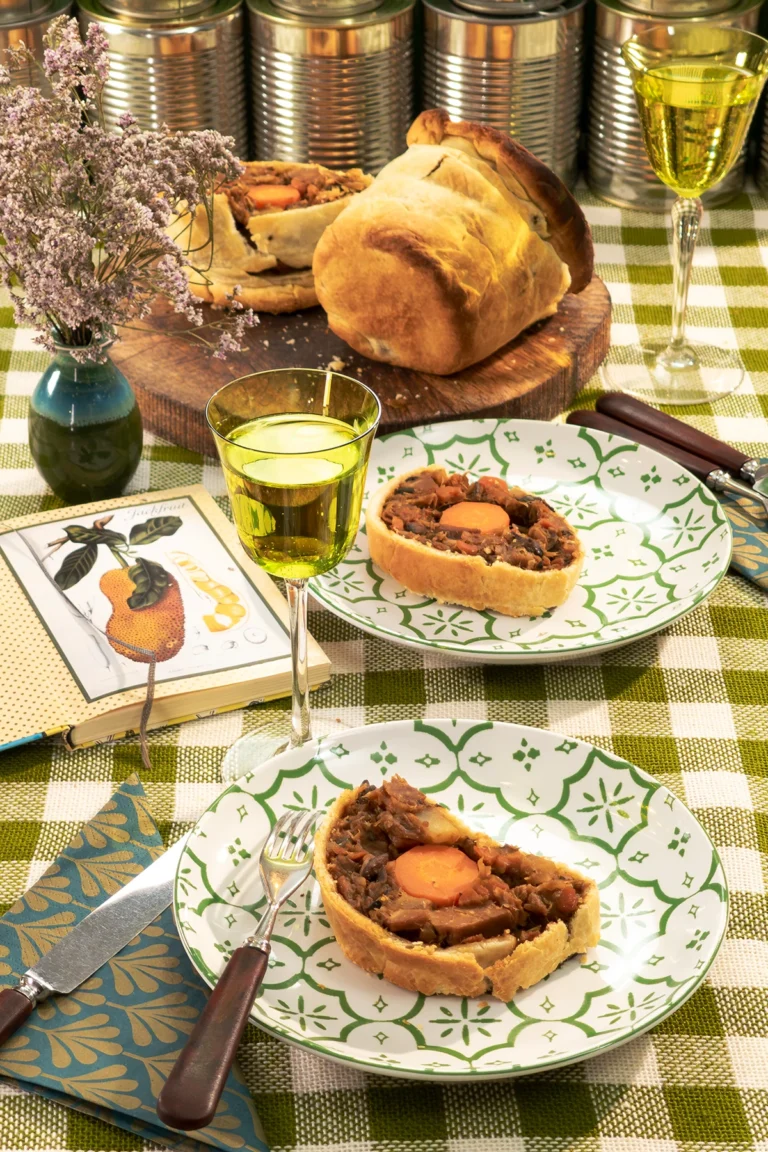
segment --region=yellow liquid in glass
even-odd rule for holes
[[[334,567],[345,555],[356,536],[362,498],[368,441],[350,443],[358,434],[352,426],[340,420],[315,415],[281,414],[252,420],[231,433],[224,451],[225,472],[238,533],[248,553],[265,569],[275,575],[288,578],[310,577]]]
[[[696,197],[720,181],[732,167],[742,147],[762,86],[761,79],[748,70],[727,64],[698,63],[688,59],[679,59],[650,70],[635,79],[638,108],[650,162],[657,176],[680,196]]]

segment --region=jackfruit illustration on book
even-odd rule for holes
[[[177,655],[183,646],[185,637],[184,608],[178,582],[160,563],[145,556],[136,550],[176,533],[183,523],[179,516],[155,516],[132,526],[128,537],[107,527],[114,517],[109,515],[94,519],[91,527],[73,523],[63,527],[64,536],[51,542],[49,555],[74,542],[79,547],[67,553],[53,580],[63,592],[80,582],[94,568],[100,547],[107,548],[119,565],[103,573],[99,581],[99,588],[109,601],[112,609],[105,631],[109,643],[116,652],[131,660],[144,663],[167,661]]]
[[[0,523],[0,594],[5,611],[0,616],[0,695],[19,701],[16,709],[0,708],[0,750],[61,732],[70,748],[115,739],[138,728],[146,700],[148,679],[154,674],[155,689],[150,728],[197,717],[206,725],[211,717],[261,701],[290,694],[291,664],[287,606],[272,579],[245,556],[233,526],[203,484],[163,491],[151,491],[78,507],[52,509]],[[330,664],[319,646],[309,638],[309,676],[313,688],[329,678]]]
[[[255,587],[247,560],[214,529],[194,497],[183,495],[173,498],[140,499],[116,508],[65,509],[56,518],[0,534],[0,565],[7,562],[87,700],[95,700],[144,684],[153,665],[157,683],[175,682],[190,676],[202,678],[220,671],[282,660],[291,655],[288,634],[279,617],[267,605]]]

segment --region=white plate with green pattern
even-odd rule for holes
[[[588,744],[535,728],[503,723],[431,720],[394,722],[355,729],[285,752],[228,787],[201,818],[180,861],[173,904],[180,936],[195,967],[212,987],[230,954],[256,926],[263,903],[257,857],[270,827],[284,811],[330,806],[341,790],[396,772],[488,835],[576,867],[599,882],[602,908],[601,942],[582,963],[575,957],[508,1005],[496,1000],[421,995],[408,992],[351,964],[342,954],[329,928],[316,882],[312,876],[280,912],[267,977],[252,1014],[252,1021],[274,1035],[332,1059],[392,1075],[454,1080],[520,1075],[581,1060],[632,1039],[677,1009],[703,980],[726,930],[728,895],[717,851],[696,819],[678,798],[638,768]]]
[[[514,618],[447,605],[411,592],[375,567],[369,557],[364,526],[345,562],[309,583],[314,596],[335,614],[368,632],[417,648],[450,653],[487,663],[529,663],[568,659],[622,645],[668,626],[709,596],[729,567],[732,540],[730,527],[716,497],[690,473],[657,452],[626,440],[580,427],[525,420],[481,419],[428,425],[388,435],[374,442],[368,474],[368,497],[377,487],[410,470],[434,463],[471,476],[495,475],[545,498],[579,533],[587,558],[577,586],[565,604],[537,618]]]

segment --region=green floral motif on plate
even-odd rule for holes
[[[365,775],[377,784],[384,773],[398,772],[478,830],[578,868],[599,883],[602,940],[582,964],[575,957],[540,984],[519,994],[512,1003],[412,994],[353,966],[342,954],[329,928],[315,880],[308,881],[280,914],[269,971],[251,1018],[272,1033],[332,1058],[391,1074],[453,1080],[518,1075],[583,1059],[632,1038],[679,1007],[703,979],[723,938],[727,917],[727,888],[717,852],[694,816],[668,790],[638,768],[591,745],[542,730],[503,723],[433,720],[395,722],[356,729],[286,752],[229,787],[201,819],[180,862],[174,905],[181,938],[200,974],[213,985],[231,949],[256,927],[263,904],[257,856],[271,826],[283,811],[301,808],[298,798],[327,809],[341,790],[357,785]],[[239,839],[250,855],[230,851]],[[250,814],[244,823],[237,814],[243,803]]]

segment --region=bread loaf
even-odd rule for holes
[[[490,355],[534,322],[554,313],[566,291],[579,292],[592,280],[593,254],[589,227],[576,201],[558,178],[523,147],[499,131],[469,122],[452,122],[443,110],[423,112],[410,128],[407,151],[384,168],[371,187],[355,197],[345,212],[327,228],[316,247],[313,266],[317,296],[328,315],[330,327],[357,351],[373,359],[431,373],[451,374]]]

